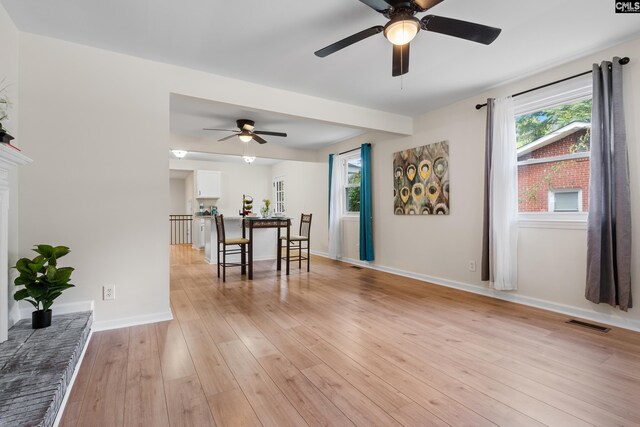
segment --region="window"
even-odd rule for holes
[[[548,208],[549,212],[582,212],[582,189],[574,189],[572,190],[563,190],[549,191],[548,201],[549,199]]]
[[[359,151],[357,154],[346,158],[344,162],[344,171],[346,175],[345,196],[345,214],[350,215],[359,214],[360,210],[360,186],[362,162]]]
[[[535,214],[546,215],[545,219],[553,219],[552,214],[565,215],[570,212],[588,212],[587,198],[589,185],[590,129],[592,98],[590,75],[585,78],[572,82],[570,86],[557,86],[534,92],[522,98],[516,98],[516,138],[518,162],[518,205],[520,214]],[[579,219],[586,220],[586,215]]]
[[[285,180],[284,176],[274,178],[273,182],[274,194],[274,198],[275,204],[274,203],[275,213],[285,213]]]

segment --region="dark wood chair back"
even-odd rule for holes
[[[224,243],[225,241],[224,219],[222,214],[218,214],[220,215],[215,215],[215,219],[217,235],[217,239],[218,243]]]
[[[220,278],[220,270],[222,266],[222,277],[224,283],[226,280],[226,268],[237,266],[241,267],[241,275],[246,273],[248,249],[250,241],[243,238],[234,238],[227,241],[225,232],[224,217],[221,213],[217,215],[215,215],[215,222],[217,234],[217,250],[217,273]],[[240,254],[240,262],[227,262],[227,255],[234,255],[236,254]],[[237,249],[233,248],[237,245]]]
[[[299,234],[300,236],[309,237],[310,235],[310,231],[312,216],[312,214],[306,214],[302,213],[301,215],[300,228]]]
[[[278,246],[278,263],[282,259],[286,260],[288,268],[290,261],[298,261],[298,267],[301,268],[303,259],[307,261],[307,272],[310,272],[310,233],[312,214],[306,214],[302,213],[300,223],[299,232],[299,236],[291,236],[281,237]],[[282,257],[283,243],[286,250],[286,255]],[[293,249],[294,254],[290,253]],[[304,252],[306,249],[306,255]]]

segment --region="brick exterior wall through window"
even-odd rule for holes
[[[589,164],[589,158],[578,159],[518,166],[519,212],[549,212],[548,195],[549,191],[565,189],[582,190],[582,212],[588,212]],[[519,161],[535,158],[545,158],[571,154],[571,149],[588,130],[582,129],[559,140],[518,158]]]

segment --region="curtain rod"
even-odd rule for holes
[[[362,149],[360,148],[362,147],[357,147],[343,152],[341,152],[337,155],[341,155],[354,151]],[[370,143],[366,143],[365,145],[371,145]]]
[[[592,69],[575,75],[558,80],[530,89],[512,95],[510,96],[515,97],[540,89],[560,83],[565,81],[585,75],[592,73]],[[630,62],[629,57],[624,57],[618,60],[619,64],[624,65]],[[487,102],[482,104],[478,104],[474,107],[478,110],[486,106]]]

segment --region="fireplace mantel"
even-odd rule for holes
[[[10,180],[11,178],[10,171],[18,166],[30,163],[32,160],[18,151],[0,143],[0,342],[7,340],[8,324],[8,297],[9,275],[8,246],[9,242],[8,238],[9,226],[9,193],[11,186]]]

